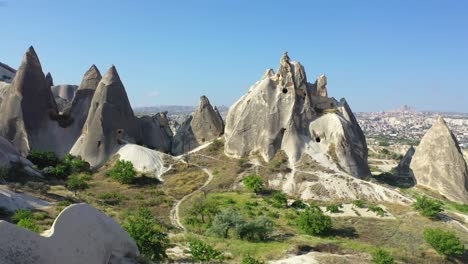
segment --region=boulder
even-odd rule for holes
[[[120,148],[117,154],[120,160],[131,161],[136,171],[158,178],[168,169],[164,166],[164,162],[163,160],[164,154],[160,152],[147,148],[134,144],[127,144]]]
[[[344,99],[339,102],[332,98],[327,97],[327,80],[324,75],[320,76],[315,83],[308,83],[304,68],[299,62],[291,61],[286,52],[281,59],[279,68],[276,73],[271,69],[267,70],[261,79],[250,88],[247,94],[240,98],[229,110],[226,118],[225,139],[225,154],[239,158],[257,152],[267,161],[271,160],[279,150],[283,150],[287,155],[292,165],[301,159],[303,155],[307,154],[323,161],[325,156],[331,162],[338,165],[344,171],[354,176],[363,178],[367,177],[370,173],[367,163],[367,146],[364,135],[349,106]]]
[[[60,125],[56,122],[59,118],[55,101],[50,89],[47,85],[39,60],[34,50],[31,46],[26,53],[11,85],[5,93],[0,109],[2,116],[0,120],[0,135],[11,141],[20,151],[24,155],[28,153],[31,148],[54,151],[58,143],[56,138],[51,137],[49,132],[56,129]]]
[[[450,200],[460,203],[468,203],[468,169],[457,140],[441,116],[439,117],[423,137],[412,159],[410,167],[413,172],[417,184],[436,191],[443,195]]]
[[[92,100],[88,115],[82,131],[82,134],[73,146],[70,153],[77,156],[80,156],[91,164],[91,166],[96,167],[103,165],[112,155],[116,153],[121,146],[127,143],[138,142],[142,139],[139,125],[131,107],[124,87],[117,72],[116,68],[113,65],[106,73],[99,83]]]
[[[159,113],[153,116],[143,116],[138,118],[139,123],[142,134],[142,144],[147,146],[152,149],[155,149],[162,152],[167,153],[171,152],[172,142],[172,132],[169,126],[169,121],[165,113]]]
[[[58,263],[78,264],[85,263],[122,263],[130,258],[135,259],[139,254],[137,245],[127,232],[112,219],[88,204],[74,204],[64,209],[55,220],[51,229],[41,235],[4,221],[0,221],[0,258],[2,264],[31,263],[41,264]]]
[[[195,112],[184,121],[177,130],[173,140],[172,153],[176,155],[182,154],[191,150],[203,144],[205,144],[223,135],[224,131],[224,123],[219,111],[211,105],[207,97],[205,96],[201,96],[199,104]]]

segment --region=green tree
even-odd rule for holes
[[[192,258],[195,261],[205,262],[209,262],[215,260],[221,260],[223,259],[223,255],[221,251],[215,249],[211,246],[199,240],[191,240],[189,243],[189,247]]]
[[[84,160],[80,157],[74,156],[70,154],[66,154],[63,160],[63,163],[70,167],[71,171],[74,173],[89,172],[91,171],[90,164]]]
[[[454,233],[449,231],[444,231],[438,228],[433,229],[425,229],[424,233],[424,237],[425,241],[433,247],[439,254],[451,257],[464,255],[465,250],[464,245]]]
[[[291,205],[292,208],[300,209],[304,209],[308,206],[301,200],[295,200]]]
[[[416,198],[416,202],[413,204],[413,208],[414,208],[418,211],[424,216],[434,219],[437,218],[439,213],[443,211],[441,202],[437,200],[431,199],[425,196],[421,196]]]
[[[239,227],[244,225],[246,222],[243,218],[238,211],[232,208],[228,208],[223,210],[217,214],[212,222],[210,227],[207,231],[208,234],[215,236],[225,238],[229,238],[229,230],[235,230],[236,232]]]
[[[250,175],[243,179],[243,181],[244,185],[247,190],[252,191],[256,193],[258,193],[262,191],[264,187],[264,183],[262,179],[259,175]]]
[[[152,261],[160,261],[166,258],[167,256],[165,252],[169,245],[169,240],[167,234],[163,231],[162,227],[147,208],[141,208],[134,214],[128,216],[122,226],[130,235],[135,241],[141,253]]]
[[[136,176],[136,172],[134,168],[132,163],[130,161],[118,160],[112,169],[108,172],[108,176],[122,184],[130,184],[134,182]]]
[[[276,208],[283,208],[287,207],[288,201],[288,196],[284,193],[280,191],[274,191],[271,199],[272,203],[272,206]]]
[[[46,152],[35,150],[31,150],[27,158],[29,160],[34,164],[40,169],[42,169],[48,167],[54,167],[60,164],[60,159],[52,152]]]
[[[324,215],[320,208],[316,207],[307,208],[303,213],[301,213],[297,219],[297,224],[300,229],[307,234],[312,235],[326,235],[331,231],[332,227],[332,222],[331,217]]]
[[[274,224],[271,220],[264,216],[260,216],[260,217],[253,221],[241,223],[236,228],[239,237],[243,240],[247,240],[251,242],[267,241],[270,237],[273,231]]]
[[[216,201],[207,199],[205,197],[201,197],[199,198],[194,200],[191,207],[188,211],[188,214],[191,219],[192,223],[195,224],[198,222],[194,219],[199,219],[202,223],[211,222],[217,213],[219,213],[218,205]]]
[[[76,197],[77,192],[80,191],[87,189],[89,186],[88,182],[90,179],[90,175],[84,174],[74,174],[69,177],[66,184],[67,189],[73,192],[75,192],[74,193]]]
[[[388,252],[380,248],[372,252],[372,263],[377,264],[391,264],[395,263],[394,259]]]

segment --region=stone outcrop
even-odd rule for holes
[[[24,155],[32,148],[46,150],[54,150],[57,144],[48,132],[55,129],[58,125],[56,121],[58,117],[57,107],[50,89],[47,85],[39,60],[32,46],[26,53],[11,85],[4,95],[0,109],[2,116],[0,120],[0,135],[11,141],[20,151]]]
[[[78,88],[78,86],[76,85],[62,84],[64,85],[56,85],[51,87],[52,92],[54,96],[54,97],[58,97],[63,99],[67,101],[72,101]]]
[[[401,160],[398,165],[396,169],[397,175],[395,176],[402,177],[413,177],[413,174],[410,168],[411,162],[416,150],[415,149],[412,145],[408,150],[404,157]]]
[[[0,255],[2,264],[25,263],[47,264],[52,263],[67,263],[71,264],[92,263],[128,263],[129,259],[135,259],[139,254],[137,246],[129,234],[122,229],[114,220],[87,204],[74,204],[64,209],[55,220],[52,228],[41,235],[4,221],[0,221]]]
[[[254,84],[249,90],[247,94],[242,97],[230,108],[226,118],[225,139],[225,154],[239,158],[257,152],[267,161],[271,160],[280,149],[288,155],[291,165],[300,160],[305,153],[318,160],[336,164],[344,171],[356,177],[367,177],[370,173],[367,163],[367,147],[364,135],[347,103],[344,99],[340,101],[327,97],[327,80],[324,75],[320,76],[315,83],[308,83],[304,68],[299,62],[291,61],[286,52],[281,59],[279,68],[276,74],[272,69],[267,70],[261,80]]]
[[[453,201],[461,203],[468,203],[468,170],[466,162],[461,151],[457,140],[441,116],[439,117],[432,127],[424,136],[416,150],[411,162],[410,168],[412,170],[417,184],[436,191]]]
[[[47,86],[50,87],[54,86],[54,84],[52,76],[50,72],[49,71],[46,75],[45,79],[46,77],[46,80]]]
[[[16,74],[16,70],[9,66],[0,62],[0,82],[12,83],[11,82]]]
[[[127,144],[120,148],[117,154],[120,160],[131,161],[136,171],[140,172],[153,177],[159,178],[167,169],[164,165],[164,159],[163,161],[164,154],[160,152],[141,146],[134,144]]]
[[[139,142],[141,138],[140,127],[131,107],[124,87],[117,72],[116,68],[113,65],[106,73],[99,83],[92,99],[90,109],[80,137],[74,145],[70,152],[74,155],[80,156],[87,161],[94,167],[99,166],[106,162],[110,156],[117,152],[122,145],[129,142]]]
[[[209,142],[221,136],[224,132],[224,123],[219,111],[212,106],[206,96],[202,96],[200,99],[200,103],[194,113],[186,120],[178,128],[173,140],[172,153],[178,155],[189,151],[201,145]]]
[[[167,153],[171,152],[172,144],[172,138],[173,134],[169,124],[169,121],[166,113],[158,113],[153,116],[143,116],[138,118],[138,119],[142,134],[142,143],[152,149],[155,149],[162,152]]]

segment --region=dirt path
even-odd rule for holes
[[[170,214],[171,224],[184,231],[185,231],[185,228],[182,223],[179,214],[179,209],[181,204],[190,197],[204,188],[212,181],[213,177],[213,175],[211,171],[206,168],[198,167],[202,170],[209,176],[206,182],[199,188],[193,192],[185,196],[179,200],[171,210]]]

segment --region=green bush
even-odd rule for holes
[[[443,211],[442,207],[442,203],[440,201],[431,199],[425,196],[421,196],[416,198],[416,202],[413,204],[413,208],[420,212],[422,215],[433,219],[437,218],[438,214]]]
[[[202,223],[211,222],[215,215],[219,213],[219,210],[217,201],[213,200],[209,200],[204,197],[196,199],[195,199],[192,204],[192,205],[188,211],[188,215],[190,218],[199,219],[199,221],[192,221],[193,224],[201,222]]]
[[[326,211],[332,213],[337,213],[341,212],[340,210],[343,206],[340,204],[332,204],[334,205],[330,205],[326,207]]]
[[[68,165],[64,164],[59,164],[54,167],[50,166],[43,169],[42,170],[43,175],[49,178],[64,179],[65,179],[70,175],[71,171],[70,167]]]
[[[291,205],[292,208],[300,209],[304,209],[308,206],[301,200],[295,200]]]
[[[353,206],[360,208],[365,208],[367,205],[364,201],[360,200],[355,200],[352,202]]]
[[[219,150],[223,147],[223,142],[221,140],[217,139],[216,139],[209,145],[208,150],[211,152],[215,152]]]
[[[372,252],[372,263],[377,264],[391,264],[395,263],[394,259],[389,253],[382,249],[377,249],[376,251]]]
[[[189,243],[189,247],[192,258],[195,261],[205,262],[209,262],[215,260],[221,260],[223,259],[223,255],[221,251],[215,249],[209,245],[199,240],[191,240]]]
[[[254,242],[267,241],[270,237],[273,231],[274,224],[271,220],[263,216],[259,216],[256,220],[248,222],[244,222],[237,226],[237,232],[240,239],[249,241]]]
[[[296,221],[299,228],[304,232],[309,235],[325,235],[329,233],[332,229],[332,221],[331,217],[324,215],[320,208],[316,207],[306,208],[306,210],[300,214]]]
[[[64,157],[63,162],[63,163],[67,165],[70,169],[72,173],[76,173],[89,172],[91,171],[91,168],[89,163],[83,160],[82,159],[81,157],[77,157],[70,154],[68,154]]]
[[[36,223],[33,219],[25,218],[27,219],[22,219],[16,224],[19,226],[34,232],[38,233],[40,230],[39,226]]]
[[[134,168],[132,163],[130,161],[118,160],[114,166],[107,174],[108,176],[122,184],[130,184],[134,182],[136,176],[136,172]]]
[[[247,190],[252,191],[256,193],[258,193],[262,191],[264,187],[264,183],[262,179],[259,175],[250,175],[243,179],[243,181],[244,185]]]
[[[232,208],[228,208],[223,210],[217,214],[212,222],[210,227],[207,231],[208,234],[218,237],[224,238],[228,238],[230,230],[235,230],[236,234],[238,228],[246,223],[245,219],[240,215],[239,211]]]
[[[371,211],[377,214],[378,216],[383,217],[385,214],[386,213],[385,210],[380,207],[376,205],[369,205],[367,211]]]
[[[135,241],[141,253],[152,261],[160,261],[166,258],[167,256],[165,252],[169,245],[169,240],[167,234],[163,230],[161,225],[156,220],[148,209],[144,208],[140,208],[136,213],[128,216],[122,226],[130,235]]]
[[[115,206],[113,205],[118,205],[126,198],[123,194],[113,191],[115,192],[112,192],[102,193],[97,196],[98,202],[101,204]]]
[[[423,233],[425,241],[433,247],[439,254],[451,257],[460,256],[464,254],[465,250],[464,245],[454,233],[449,231],[444,231],[438,228],[434,229],[426,229]]]
[[[271,199],[272,203],[272,206],[276,208],[286,208],[287,206],[288,200],[288,196],[284,193],[280,191],[274,191]]]
[[[249,255],[245,255],[242,260],[241,264],[265,264],[265,262],[260,260],[256,259],[253,257]]]
[[[53,167],[57,166],[60,162],[60,159],[52,152],[47,152],[35,150],[31,150],[27,158],[29,160],[34,164],[40,169],[42,169],[48,167]]]
[[[86,189],[90,187],[89,186],[88,181],[90,180],[91,176],[86,174],[74,174],[69,177],[66,184],[67,189],[68,189],[73,192],[74,192],[75,196],[78,191],[81,191]]]
[[[33,217],[33,213],[29,210],[24,209],[20,209],[16,211],[11,218],[11,221],[12,219],[13,223],[17,223],[22,220],[25,219],[32,219]]]

